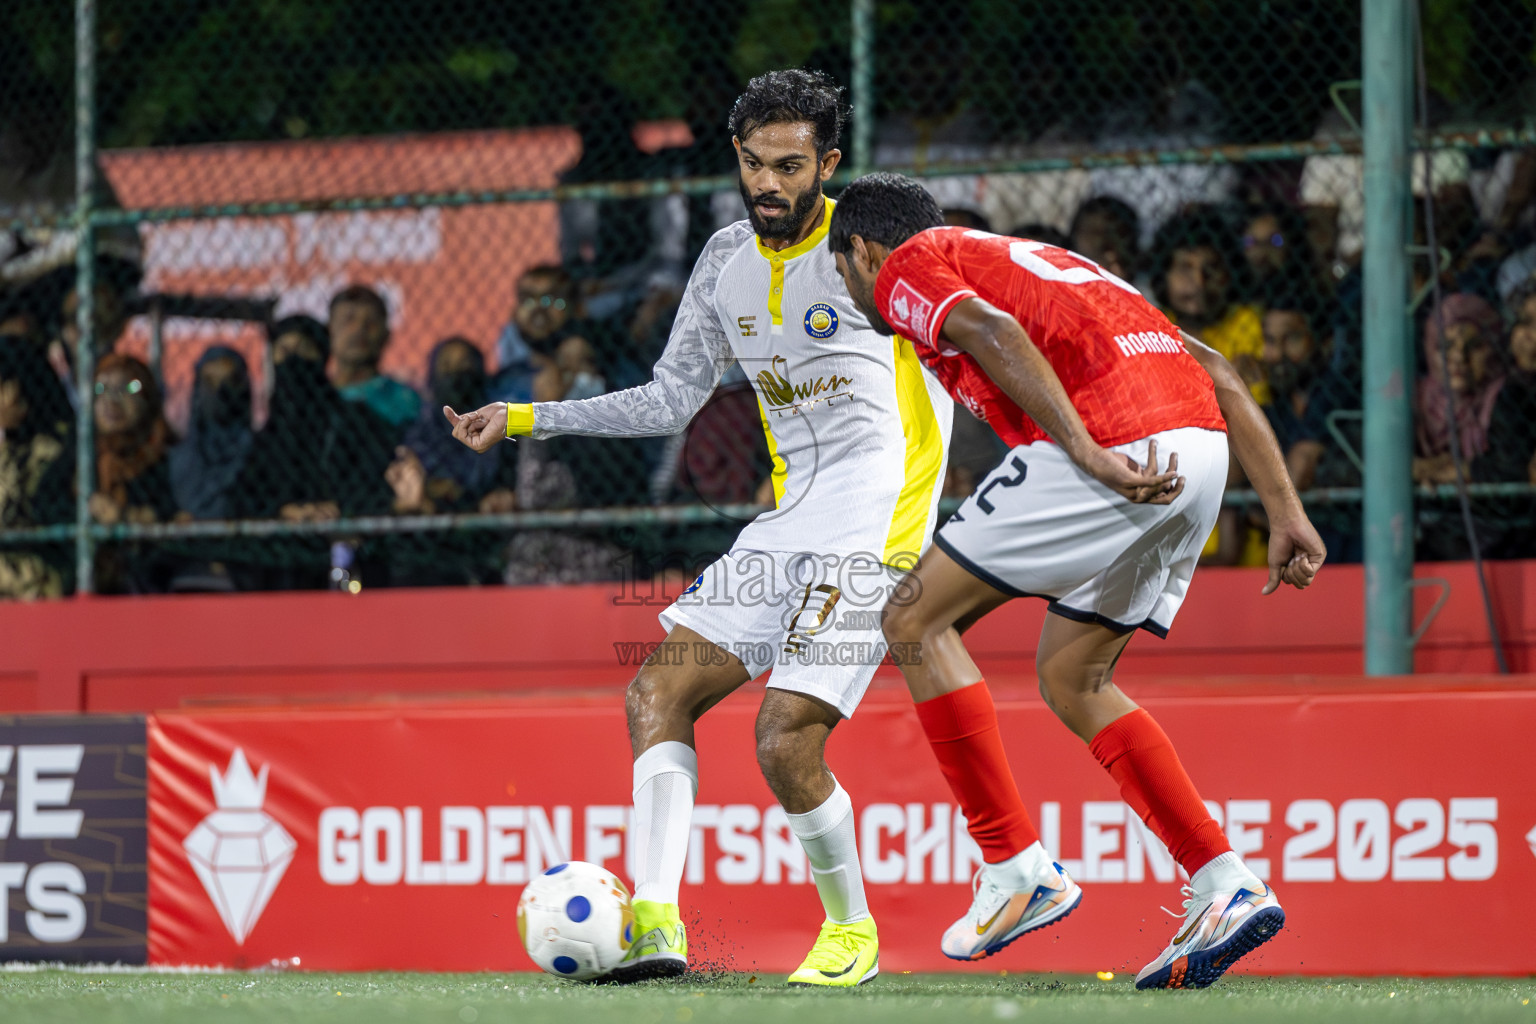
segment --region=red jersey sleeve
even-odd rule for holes
[[[932,233],[926,232],[913,237],[890,255],[877,278],[875,302],[882,315],[899,334],[937,350],[944,320],[958,302],[978,295],[935,244]]]

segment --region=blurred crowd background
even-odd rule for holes
[[[726,547],[753,506],[772,499],[756,396],[737,370],[682,436],[652,439],[520,441],[479,457],[452,441],[440,407],[583,398],[648,380],[696,255],[712,232],[743,215],[725,115],[748,77],[777,66],[815,66],[851,83],[858,35],[848,2],[653,0],[435,4],[417,0],[100,0],[95,35],[95,98],[77,105],[73,5],[19,0],[0,10],[0,598],[54,597],[77,587],[78,458],[92,467],[93,588],[112,593],[592,581],[691,571]],[[1328,1],[909,0],[872,5],[872,102],[855,113],[869,144],[844,138],[845,163],[922,174],[953,223],[1068,246],[1136,285],[1174,321],[1230,357],[1264,407],[1335,561],[1359,560],[1363,203],[1358,4]],[[1466,558],[1452,437],[1473,490],[1474,527],[1486,557],[1536,555],[1536,4],[1529,0],[1423,0],[1429,127],[1415,166],[1413,434],[1419,559]],[[80,244],[76,139],[82,117],[93,125],[91,387],[77,387]],[[1212,564],[1263,564],[1266,524],[1238,473],[1205,557]],[[1003,454],[992,432],[959,409],[945,497],[961,499]],[[76,430],[82,405],[94,415],[86,445]]]

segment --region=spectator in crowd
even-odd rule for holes
[[[483,356],[477,346],[463,337],[451,337],[439,343],[429,355],[428,388],[430,400],[407,432],[387,475],[395,494],[395,511],[404,514],[430,514],[436,512],[506,513],[515,509],[515,445],[504,445],[483,457],[452,438],[451,426],[440,410],[445,406],[458,410],[478,408],[486,403],[487,376]]]
[[[1513,321],[1509,336],[1507,373],[1504,385],[1499,391],[1490,418],[1487,450],[1474,464],[1472,475],[1476,481],[1536,483],[1536,277],[1516,288],[1509,298],[1509,308]]]
[[[1329,353],[1317,330],[1317,302],[1310,291],[1282,286],[1271,290],[1263,320],[1264,345],[1262,358],[1273,399],[1264,409],[1286,459],[1287,468],[1296,489],[1303,492],[1318,484],[1319,464],[1332,445],[1327,419],[1336,408],[1354,408],[1352,388],[1330,368]]]
[[[1157,234],[1152,284],[1157,301],[1170,320],[1225,356],[1240,373],[1261,406],[1268,403],[1271,397],[1260,360],[1263,348],[1262,325],[1258,307],[1237,302],[1237,275],[1241,273],[1241,257],[1237,255],[1236,240],[1224,219],[1215,210],[1205,209],[1173,218]]]
[[[234,489],[237,511],[244,517],[307,521],[335,519],[343,515],[386,514],[392,506],[392,492],[384,477],[392,452],[389,426],[365,404],[345,401],[326,377],[325,368],[331,345],[325,326],[309,317],[295,316],[280,321],[269,328],[274,368],[274,385],[267,424],[258,432]]]
[[[0,337],[16,349],[15,359],[23,359],[24,346],[28,346],[49,371],[46,375],[33,373],[39,364],[27,358],[25,366],[29,375],[24,385],[26,399],[38,424],[44,424],[47,430],[61,437],[73,431],[75,415],[71,400],[72,392],[52,369],[47,354],[47,347],[38,330],[38,321],[31,313],[25,296],[10,294],[0,295]]]
[[[171,486],[167,452],[175,439],[164,417],[161,391],[149,367],[133,357],[115,352],[104,357],[97,366],[94,384],[96,482],[87,503],[93,520],[104,525],[164,523],[174,519],[177,510]],[[95,562],[96,588],[101,593],[144,593],[164,590],[164,563],[152,545],[131,542],[105,543],[98,548]],[[75,490],[75,459],[65,457],[54,461],[49,470],[52,479],[41,484],[41,490],[65,502],[49,516],[57,521],[67,520],[73,509]]]
[[[459,410],[485,405],[487,378],[483,354],[473,343],[462,337],[451,337],[435,346],[428,359],[428,399],[419,418],[408,430],[385,476],[395,493],[394,511],[403,515],[443,513],[507,513],[516,509],[517,446],[507,443],[485,455],[478,455],[452,438],[451,427],[441,411],[444,406]],[[439,532],[413,537],[391,537],[391,584],[408,586],[471,585],[494,582],[502,573],[498,554],[483,534]]]
[[[1112,196],[1102,195],[1087,200],[1080,206],[1073,219],[1070,231],[1070,249],[1090,259],[1123,280],[1134,283],[1140,268],[1140,227],[1138,215],[1130,205]]]
[[[496,349],[498,369],[490,384],[490,400],[523,403],[534,402],[535,378],[550,370],[561,342],[573,336],[579,302],[574,280],[568,271],[558,265],[537,265],[524,272],[517,282],[512,316],[498,339]]]
[[[1267,292],[1279,288],[1290,290],[1313,289],[1318,277],[1304,219],[1298,211],[1283,204],[1275,203],[1254,208],[1249,212],[1241,241],[1246,262],[1248,294],[1253,301],[1260,301]]]
[[[130,356],[115,353],[106,356],[97,364],[94,388],[94,406],[97,458],[96,488],[89,500],[93,517],[103,524],[168,522],[177,512],[166,455],[175,439],[165,418],[160,387],[146,364]]]
[[[225,346],[211,346],[203,352],[195,367],[187,434],[170,452],[169,458],[172,488],[179,510],[179,520],[225,520],[235,518],[242,501],[236,489],[254,446],[251,385],[246,359],[238,352]],[[174,592],[222,592],[255,588],[259,573],[250,541],[242,538],[225,538],[183,543],[183,548],[194,548],[198,554],[177,561],[167,588]]]
[[[55,463],[73,466],[56,414],[36,398],[58,382],[46,360],[43,348],[33,338],[15,333],[0,333],[0,530],[42,525],[69,514],[67,478],[50,470]],[[0,550],[0,597],[29,599],[62,594],[63,578],[59,565],[39,552],[9,547]],[[49,495],[45,483],[59,492]]]
[[[1415,456],[1411,467],[1415,484],[1428,485],[1454,483],[1457,477],[1452,446],[1453,416],[1463,461],[1469,464],[1489,451],[1491,415],[1507,375],[1499,350],[1503,324],[1499,315],[1484,299],[1464,292],[1446,296],[1438,311],[1431,310],[1424,329],[1424,353],[1429,372],[1420,379],[1415,395]],[[1440,348],[1444,348],[1443,371]]]
[[[245,359],[237,350],[222,346],[213,346],[204,351],[195,368],[187,436],[171,450],[169,457],[172,487],[178,507],[191,519],[210,520],[234,518],[237,500],[233,490],[251,454],[254,442],[251,383]]]
[[[335,363],[332,380],[342,398],[365,406],[392,428],[396,436],[419,415],[421,397],[409,386],[379,372],[379,365],[390,335],[387,307],[378,293],[364,285],[352,285],[337,293],[331,300],[329,328]]]

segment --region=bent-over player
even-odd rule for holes
[[[829,242],[853,300],[879,332],[902,332],[957,399],[990,424],[1013,449],[945,525],[911,577],[910,600],[892,599],[883,617],[887,640],[918,646],[902,666],[925,732],[985,858],[972,907],[942,938],[943,952],[956,959],[978,959],[1072,912],[1082,893],[1042,847],[1007,764],[990,695],[960,636],[972,623],[1013,598],[1037,595],[1050,603],[1036,658],[1040,690],[1047,703],[1119,784],[1122,795],[1190,876],[1183,924],[1166,950],[1138,974],[1137,987],[1203,987],[1281,928],[1285,916],[1273,891],[1244,865],[1206,809],[1162,728],[1114,684],[1113,669],[1134,630],[1166,636],[1220,508],[1230,446],[1263,500],[1271,525],[1267,595],[1282,582],[1305,588],[1321,566],[1326,552],[1292,488],[1274,434],[1240,378],[1222,356],[1177,330],[1131,286],[1080,255],[1042,243],[944,226],[936,202],[916,181],[878,173],[852,182],[840,199]],[[1113,483],[1127,466],[1143,466],[1144,489],[1128,492]],[[1167,472],[1158,472],[1158,450],[1171,453]]]

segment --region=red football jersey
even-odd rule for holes
[[[954,398],[986,422],[1010,445],[1028,444],[1048,437],[968,355],[941,337],[943,322],[959,301],[976,296],[1015,317],[1060,378],[1069,397],[1096,443],[1108,448],[1182,426],[1226,431],[1211,378],[1182,345],[1180,333],[1138,290],[1078,254],[1046,244],[955,227],[924,230],[897,248],[883,265],[876,280],[875,302],[889,324],[905,337]]]

